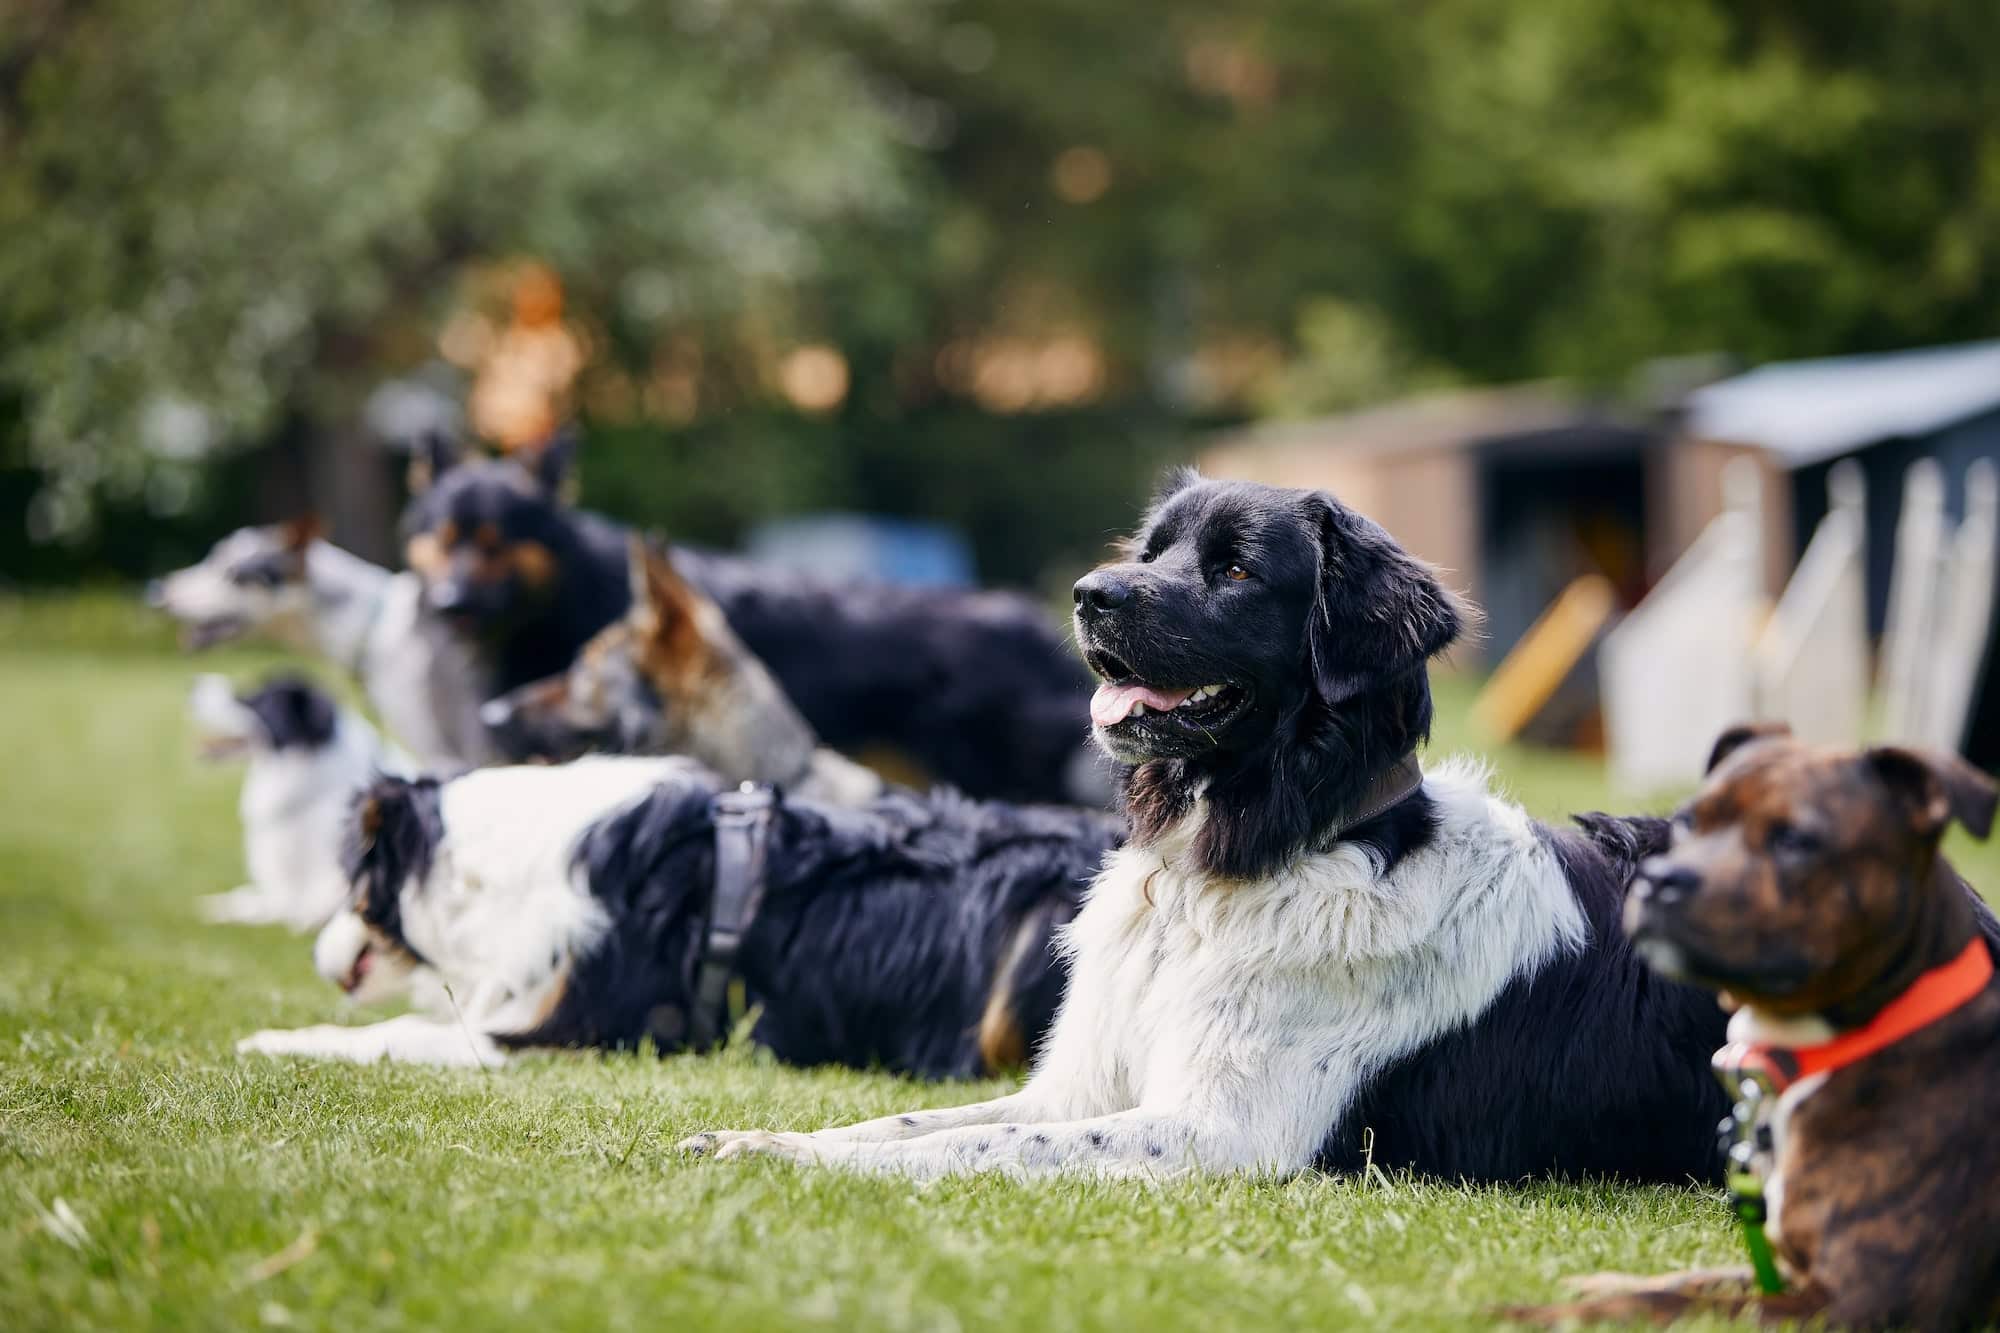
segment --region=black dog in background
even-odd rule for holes
[[[1089,682],[1058,626],[1027,598],[1008,593],[821,581],[743,558],[679,548],[673,556],[681,573],[721,607],[732,629],[763,662],[828,746],[851,753],[878,747],[902,752],[941,782],[980,798],[1101,804],[1109,789],[1087,751]],[[431,441],[412,472],[415,495],[404,521],[408,564],[423,578],[429,602],[487,656],[499,694],[562,672],[590,638],[625,612],[629,599],[627,530],[600,515],[570,508],[560,498],[574,445],[561,436],[532,460],[467,460],[447,442]]]

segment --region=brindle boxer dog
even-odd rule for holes
[[[1830,1326],[1954,1329],[2000,1320],[2000,1068],[2000,984],[1993,979],[1994,921],[1938,851],[1952,821],[1985,838],[1997,806],[1994,781],[1954,756],[1895,747],[1846,752],[1805,746],[1778,727],[1731,730],[1717,743],[1706,784],[1677,818],[1672,850],[1643,864],[1626,905],[1626,931],[1655,970],[1720,990],[1736,1014],[1717,1067],[1760,1071],[1777,1097],[1764,1186],[1768,1235],[1788,1289],[1760,1295],[1748,1269],[1693,1272],[1643,1280],[1612,1274],[1581,1280],[1581,1301],[1509,1313],[1540,1322],[1753,1313],[1767,1320],[1823,1318]]]

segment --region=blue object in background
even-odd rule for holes
[[[864,580],[919,585],[967,587],[976,583],[975,561],[969,544],[960,532],[944,525],[873,515],[832,513],[775,520],[758,526],[749,533],[745,545],[750,556],[831,580]]]

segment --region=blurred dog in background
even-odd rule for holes
[[[740,557],[676,548],[671,555],[681,577],[715,603],[741,642],[764,664],[824,743],[849,754],[879,747],[906,755],[930,777],[984,798],[1103,803],[1109,787],[1086,751],[1088,682],[1056,624],[1029,600],[1007,593],[881,584],[831,584]],[[534,456],[471,460],[440,440],[428,443],[411,472],[414,497],[404,519],[408,565],[424,582],[428,604],[473,644],[495,692],[508,692],[566,671],[591,638],[624,614],[631,600],[626,530],[604,517],[569,507],[562,500],[574,442],[562,435]]]
[[[184,647],[197,651],[250,634],[273,639],[298,651],[314,653],[354,675],[389,732],[425,766],[456,770],[497,759],[477,712],[489,692],[476,657],[424,606],[422,582],[415,575],[391,573],[322,539],[317,521],[309,517],[284,523],[243,528],[222,539],[202,561],[150,583],[148,602],[182,623]]]
[[[683,754],[708,767],[728,783],[770,783],[801,799],[859,805],[881,794],[883,781],[871,770],[825,747],[761,662],[741,643],[716,605],[679,575],[671,558],[633,536],[629,550],[630,606],[626,614],[589,641],[567,672],[491,700],[480,713],[496,744],[513,760],[571,760],[592,752],[651,755]]]
[[[410,760],[386,745],[367,721],[346,710],[303,678],[281,674],[240,695],[222,675],[206,674],[197,679],[188,702],[203,757],[212,761],[242,758],[248,761],[239,803],[248,884],[201,899],[201,911],[210,921],[246,924],[279,924],[300,930],[316,929],[327,921],[349,896],[341,855],[354,797],[381,774],[410,771]]]

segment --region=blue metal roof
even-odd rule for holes
[[[1891,438],[1923,436],[2000,406],[2000,340],[1926,349],[1772,364],[1695,390],[1688,398],[1688,433],[1701,438],[1759,446],[1774,453],[1786,467],[1804,466]]]

